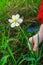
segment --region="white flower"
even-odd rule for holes
[[[19,26],[23,21],[23,19],[19,17],[21,16],[18,14],[15,15],[12,15],[12,19],[8,19],[8,20],[10,23],[12,28],[16,26]]]

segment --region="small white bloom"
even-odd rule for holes
[[[19,17],[21,16],[18,14],[15,15],[12,15],[12,19],[8,19],[8,20],[10,23],[12,28],[16,26],[19,26],[23,21],[23,19]]]

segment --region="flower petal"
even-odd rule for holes
[[[17,21],[20,23],[24,22],[23,21],[23,19],[21,18]]]
[[[16,14],[16,17],[19,18],[21,16],[18,14]]]
[[[8,20],[11,24],[13,21],[12,19],[8,19]]]
[[[12,15],[12,19],[13,19],[17,16],[14,15]]]
[[[19,26],[19,23],[14,24],[17,26]]]
[[[15,27],[15,23],[12,23],[11,26],[11,28]]]

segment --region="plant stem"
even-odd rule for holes
[[[19,27],[20,29],[24,35],[27,41],[29,47],[29,51],[30,49],[33,55],[32,47],[31,43],[29,41],[22,28],[21,27],[20,25]]]

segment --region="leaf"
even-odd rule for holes
[[[35,61],[35,59],[34,58],[30,58],[26,57],[27,58],[24,58],[20,61],[18,65],[20,65],[25,61]]]
[[[35,61],[35,58],[28,58],[27,56],[26,61]]]
[[[0,65],[5,65],[6,62],[7,64],[8,55],[3,57],[2,58],[0,61]]]

